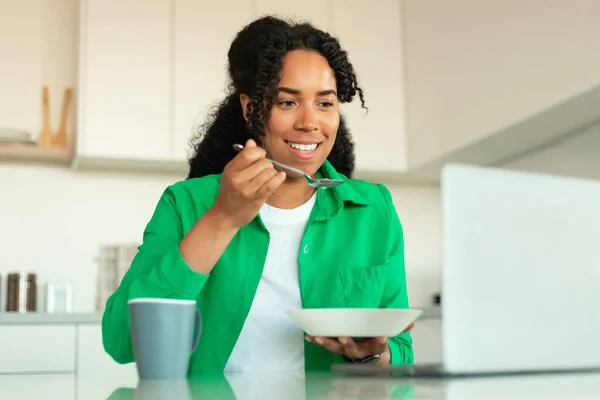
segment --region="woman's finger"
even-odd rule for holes
[[[266,152],[263,148],[257,147],[255,142],[250,139],[246,144],[244,149],[241,151],[229,162],[225,168],[229,172],[239,172],[243,170],[250,165],[266,156]]]
[[[339,354],[345,354],[343,347],[338,340],[324,337],[313,337],[307,334],[306,339],[310,342],[316,344],[323,347],[332,352]]]
[[[337,339],[341,344],[343,348],[346,355],[351,358],[361,358],[367,356],[363,354],[361,348],[357,346],[361,343],[357,343],[349,337],[341,337]]]
[[[376,354],[380,354],[387,350],[388,337],[378,337],[356,343],[358,342],[351,341],[353,340],[349,338],[340,338],[340,343],[342,343],[346,352],[347,356],[354,358],[363,358],[372,355]]]
[[[332,352],[339,354],[343,354],[351,358],[363,358],[371,355],[384,353],[388,347],[388,337],[376,337],[363,342],[354,342],[350,337],[342,337],[335,339],[324,337],[314,337],[310,335],[306,335],[306,340],[323,347]]]
[[[272,163],[263,157],[255,161],[236,173],[234,176],[234,182],[241,188],[247,188],[254,192],[255,192],[269,179],[261,179],[261,173],[268,171],[272,172],[273,174],[277,172],[273,167]]]

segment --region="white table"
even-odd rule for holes
[[[71,374],[55,375],[0,375],[0,399],[43,399],[47,400],[144,399],[150,400],[223,399],[297,400],[312,399],[398,399],[423,400],[536,399],[600,399],[600,373],[526,376],[483,378],[437,379],[384,378],[367,377],[351,378],[338,373],[305,374],[263,372],[261,373],[235,374],[193,377],[183,381],[142,381],[128,377],[83,377]]]

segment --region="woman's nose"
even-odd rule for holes
[[[314,110],[309,109],[305,109],[300,111],[294,127],[296,130],[300,130],[310,132],[318,129],[318,123],[316,114]]]

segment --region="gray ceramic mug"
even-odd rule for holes
[[[130,300],[128,304],[130,315],[130,326],[134,357],[140,379],[186,379],[191,354],[195,351],[200,339],[202,325],[200,313],[196,307],[196,302],[192,300],[164,299],[159,298],[140,298]]]

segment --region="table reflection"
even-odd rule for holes
[[[421,399],[444,400],[524,399],[600,399],[600,373],[574,374],[549,374],[459,378],[416,378],[388,376],[357,376],[341,372],[320,373],[253,372],[249,373],[194,376],[186,380],[176,381],[139,381],[136,388],[120,388],[111,393],[110,400],[119,399],[171,400],[180,399],[230,399],[237,400],[256,399],[265,400],[284,399],[289,400],[388,399],[416,400]]]
[[[163,381],[159,380],[139,380],[136,388],[121,387],[114,391],[109,398],[110,400],[141,399],[147,400],[202,399],[224,399],[243,400],[250,399],[273,400],[277,399],[296,400],[376,399],[392,399],[413,400],[414,383],[406,380],[395,381],[386,379],[350,376],[343,373],[313,373],[253,372],[245,373],[193,376],[186,380]]]

